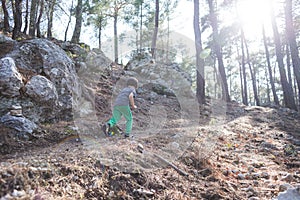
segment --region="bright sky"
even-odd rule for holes
[[[269,0],[239,0],[237,7],[240,18],[244,26],[245,34],[247,38],[254,39],[261,39],[261,24],[264,23],[268,24],[266,31],[269,36],[271,32],[269,13],[269,6],[268,4]],[[171,31],[193,41],[194,40],[193,19],[193,1],[179,0],[178,6],[172,17],[173,21],[170,22]],[[94,28],[82,29],[82,41],[88,44],[93,48],[98,47],[98,40],[95,36]],[[64,15],[55,27],[57,29],[64,33],[66,25],[68,19]],[[106,29],[103,34],[103,42],[109,37],[113,38],[113,31],[112,25]],[[131,36],[136,33],[129,30],[127,26],[121,26],[119,23],[119,34],[123,32],[126,35]],[[235,17],[233,12],[225,12],[224,17],[229,19],[221,20],[229,22],[231,18]],[[73,31],[75,20],[73,17],[72,24],[69,29],[69,35],[68,39],[70,39]],[[207,10],[200,6],[200,15],[207,14]],[[112,44],[106,42],[107,48],[112,49]],[[63,39],[65,34],[60,34],[58,39]],[[122,52],[127,51],[127,49],[123,49]],[[63,26],[60,24],[64,24]]]
[[[237,6],[238,15],[239,15],[245,31],[246,37],[250,37],[251,39],[260,38],[261,40],[262,34],[262,25],[263,23],[266,27],[265,28],[268,35],[272,33],[271,23],[270,12],[270,4],[269,0],[240,0]]]

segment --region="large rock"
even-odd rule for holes
[[[18,135],[22,137],[28,137],[28,135],[33,133],[38,127],[37,125],[28,119],[24,117],[20,117],[14,116],[8,114],[3,116],[0,119],[0,123],[6,127],[14,130],[17,131]]]
[[[150,83],[154,85],[153,89],[158,89],[160,94],[164,94],[168,95],[173,93],[177,96],[181,96],[188,97],[192,96],[191,91],[191,86],[192,80],[190,75],[183,70],[181,68],[178,64],[174,63],[170,63],[166,64],[167,63],[156,62],[152,59],[150,55],[146,53],[137,55],[137,57],[127,63],[125,69],[129,71],[125,72],[130,76],[134,76],[138,78],[141,84],[146,84]],[[158,85],[162,85],[159,88]]]
[[[300,186],[295,187],[297,188],[290,188],[283,192],[280,192],[277,198],[273,199],[274,200],[299,200],[300,198]]]
[[[11,39],[11,38],[4,35],[0,33],[0,50],[1,48],[0,54],[0,58],[2,58],[6,56],[6,54],[12,51],[14,47],[17,42]]]
[[[22,77],[20,73],[19,73],[17,69],[14,61],[12,58],[6,57],[7,58],[2,58],[0,61],[0,95],[1,95],[9,97],[15,97],[20,95],[20,90],[23,85]]]
[[[56,106],[58,95],[55,86],[52,82],[45,77],[40,75],[36,75],[38,76],[33,76],[26,85],[25,87],[26,89],[26,94],[33,99],[38,102],[45,103],[46,106],[51,106],[49,107]]]
[[[150,54],[144,53],[136,55],[138,56],[127,63],[125,70],[127,68],[126,75],[136,77],[139,81],[139,86],[144,87],[151,88],[152,91],[158,94],[168,96],[174,96],[178,101],[180,105],[182,117],[187,117],[190,119],[197,119],[199,116],[199,107],[198,102],[194,93],[192,90],[192,80],[190,75],[181,68],[178,64],[174,63],[166,63],[158,61],[157,62],[151,58]]]
[[[0,48],[6,48],[6,45],[14,45],[5,55],[0,54],[0,58],[6,59],[10,56],[10,66],[15,66],[11,63],[14,61],[16,67],[14,70],[15,83],[13,89],[4,91],[11,91],[9,96],[1,93],[0,98],[0,116],[6,114],[12,106],[12,105],[17,104],[21,106],[23,110],[23,115],[34,122],[51,122],[61,120],[72,120],[72,106],[77,100],[73,98],[73,94],[77,94],[79,92],[78,79],[73,60],[57,45],[46,39],[33,39],[20,42],[13,42],[7,41],[3,43],[0,43]],[[16,82],[20,79],[18,73],[22,75],[23,80],[25,87],[22,87],[22,82]],[[21,86],[21,93],[18,92]]]
[[[112,64],[112,61],[108,58],[107,58],[103,52],[97,49],[93,49],[93,51],[91,51],[87,54],[86,63],[87,67],[89,70],[90,71],[94,71],[99,72],[103,71]]]

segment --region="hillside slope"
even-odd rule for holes
[[[136,100],[139,108],[134,111],[134,138],[124,139],[121,134],[107,138],[102,134],[99,126],[98,133],[87,137],[77,134],[76,123],[72,122],[62,122],[54,124],[43,124],[40,134],[26,141],[17,141],[2,149],[10,148],[10,150],[2,153],[0,157],[0,199],[124,199],[253,199],[268,200],[284,194],[278,194],[290,188],[296,188],[300,180],[300,158],[299,154],[300,142],[300,119],[299,114],[287,109],[259,107],[247,107],[234,103],[227,104],[224,122],[218,123],[209,118],[213,105],[209,103],[204,108],[200,108],[200,118],[198,126],[189,133],[190,139],[176,137],[186,130],[184,125],[189,118],[180,116],[180,105],[176,97],[157,93],[156,86],[149,84],[139,89],[139,96]],[[99,121],[99,125],[110,116],[110,104],[115,77],[124,71],[116,71],[107,71],[100,79],[98,85],[91,89],[96,90],[95,104]],[[160,108],[164,108],[163,117],[156,117]],[[184,144],[186,148],[179,151],[174,150]],[[172,144],[174,148],[165,148],[165,144]],[[168,118],[166,122],[160,124],[162,118]],[[142,145],[143,151],[137,148]],[[155,125],[149,128],[149,124]]]

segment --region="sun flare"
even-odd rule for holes
[[[261,29],[263,24],[265,25],[269,25],[271,21],[270,20],[270,1],[268,0],[239,0],[237,4],[237,10],[240,21],[245,30],[246,35],[250,36],[251,37],[261,36]],[[270,27],[267,26],[267,29],[270,29]]]

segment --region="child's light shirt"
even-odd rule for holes
[[[114,103],[114,106],[125,106],[129,105],[129,95],[133,92],[135,98],[136,94],[136,90],[134,88],[130,87],[127,87],[123,89],[118,95]]]

